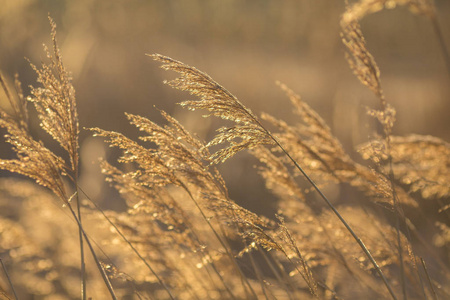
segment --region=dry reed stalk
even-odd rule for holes
[[[278,136],[289,152],[293,153],[295,158],[307,161],[307,170],[322,184],[326,184],[331,181],[348,183],[363,191],[369,199],[389,203],[390,207],[394,207],[391,181],[383,174],[388,174],[384,166],[382,171],[380,163],[385,164],[387,156],[380,158],[372,153],[368,155],[367,151],[373,151],[379,153],[385,153],[383,149],[376,150],[373,146],[361,152],[366,159],[369,157],[377,159],[379,167],[377,173],[351,160],[331,133],[329,129],[317,115],[290,90],[283,86],[295,108],[294,112],[301,117],[302,123],[293,127],[266,114],[262,116],[280,129]],[[298,214],[315,214],[310,211],[297,211],[293,205],[289,206],[289,202],[293,199],[293,193],[301,195],[295,182],[290,177],[288,170],[279,166],[283,164],[280,159],[264,149],[256,148],[252,152],[265,166],[260,168],[260,172],[266,181],[266,185],[276,193],[280,199],[285,199],[282,203],[284,210],[294,215],[293,210]],[[405,162],[412,159],[408,167],[412,166],[412,161],[417,161],[411,154],[416,153],[419,158],[421,151],[410,145],[402,147],[400,142],[398,150],[393,150],[397,147],[392,145],[394,161],[401,164],[395,157],[402,156]],[[407,204],[411,207],[418,207],[417,202],[402,189],[396,186],[397,196],[402,204]],[[441,162],[447,160],[441,156],[446,152],[444,143],[436,141],[435,149],[440,149],[440,154],[432,154]],[[423,150],[428,143],[422,138],[417,137],[417,144],[422,144]],[[445,179],[446,170],[435,174],[435,178]],[[431,157],[423,156],[423,165],[430,163]],[[392,140],[404,140],[399,137],[392,137]],[[304,201],[303,197],[297,197],[299,201]],[[401,242],[410,247],[407,241]],[[406,151],[411,146],[411,152]],[[408,252],[404,257],[409,258]],[[303,222],[299,219],[299,224]]]
[[[254,148],[259,145],[277,145],[290,160],[317,192],[348,230],[375,268],[382,279],[392,298],[396,299],[396,297],[383,273],[375,260],[367,248],[362,241],[319,188],[298,163],[273,135],[263,126],[255,115],[248,109],[240,103],[238,99],[224,88],[214,81],[211,77],[195,68],[170,58],[159,54],[152,54],[152,58],[163,63],[161,68],[174,71],[182,75],[179,78],[164,82],[177,89],[188,91],[192,95],[198,96],[201,100],[185,101],[180,104],[191,110],[200,109],[208,110],[210,114],[234,122],[236,126],[230,127],[223,127],[218,130],[218,134],[205,146],[208,147],[229,143],[229,146],[221,149],[214,153],[210,158],[213,163],[223,162],[241,150]]]
[[[381,88],[379,70],[373,58],[367,50],[364,39],[359,28],[358,20],[371,13],[385,8],[392,8],[396,5],[405,5],[414,13],[424,15],[430,18],[440,41],[447,67],[450,73],[450,60],[437,23],[436,10],[433,1],[426,0],[402,1],[378,1],[360,1],[349,7],[342,17],[341,22],[343,41],[349,52],[347,56],[350,66],[360,81],[371,89],[379,99],[381,104],[381,110],[369,110],[368,114],[378,119],[383,128],[384,137],[370,142],[360,148],[360,151],[366,159],[370,157],[377,167],[377,172],[385,177],[391,184],[391,191],[396,217],[396,229],[398,233],[398,249],[402,249],[400,235],[400,222],[404,223],[406,233],[410,237],[410,230],[416,230],[409,226],[402,207],[405,198],[403,189],[399,188],[396,183],[397,180],[417,190],[421,190],[423,198],[447,194],[448,185],[442,184],[448,176],[447,171],[439,168],[428,155],[422,153],[427,146],[427,152],[445,165],[446,160],[445,156],[449,148],[446,143],[437,139],[425,136],[397,137],[392,137],[392,130],[395,120],[395,110],[386,100]],[[401,275],[403,298],[407,297],[405,274],[403,270]],[[433,174],[427,174],[424,165],[428,163],[436,166]],[[430,176],[431,180],[426,183],[418,178],[417,173],[421,173],[425,176]],[[402,252],[399,250],[399,260],[403,263]],[[408,163],[409,171],[401,166]],[[416,269],[419,281],[422,281],[420,274]],[[417,157],[421,157],[424,162],[418,162]],[[417,264],[414,254],[412,260]]]
[[[122,186],[120,182],[124,183],[124,178],[130,178],[151,189],[161,188],[171,184],[179,187],[185,190],[216,238],[220,243],[236,269],[240,272],[229,247],[211,224],[202,207],[191,190],[193,186],[209,196],[203,197],[210,202],[214,195],[226,195],[226,189],[223,185],[223,181],[218,173],[213,174],[209,172],[203,161],[208,157],[205,146],[190,135],[176,120],[169,116],[165,112],[161,112],[170,125],[163,128],[143,117],[127,114],[130,122],[148,135],[140,137],[141,140],[154,143],[158,146],[157,150],[144,148],[133,141],[118,133],[105,131],[95,128],[96,135],[107,137],[109,143],[125,151],[119,162],[132,163],[138,165],[138,170],[114,177],[120,189],[134,190],[135,183],[129,182]],[[243,281],[253,295],[250,297],[256,297],[253,290],[241,273]],[[232,298],[235,298],[232,292],[223,279],[221,279],[226,289]],[[213,263],[213,268],[219,277],[223,277],[216,270]],[[110,174],[111,166],[104,170]],[[211,210],[216,214],[216,210]]]
[[[357,18],[348,20],[348,15],[352,15],[352,8],[347,8],[347,14],[343,15],[341,21],[342,35],[342,40],[348,51],[346,55],[347,60],[356,77],[373,92],[380,101],[381,105],[381,110],[369,109],[368,114],[376,118],[381,123],[384,133],[384,139],[386,146],[386,152],[388,159],[389,168],[385,178],[390,181],[391,195],[396,216],[396,224],[399,261],[401,266],[401,277],[403,298],[407,299],[406,288],[406,282],[403,262],[400,232],[400,214],[403,214],[400,204],[394,180],[395,176],[393,172],[391,150],[391,139],[392,129],[394,125],[396,110],[386,101],[384,93],[381,87],[380,76],[380,71],[373,57],[367,49],[365,40],[362,34]],[[395,297],[392,292],[390,293]]]
[[[114,222],[112,222],[111,218],[107,216],[101,208],[93,201],[92,201],[86,193],[85,194],[79,186],[78,189],[84,193],[84,194],[91,202],[95,207],[97,211],[101,213],[102,215],[114,229],[119,235],[128,245],[147,267],[151,272],[157,279],[161,285],[167,292],[170,298],[174,300],[174,298],[170,290],[167,286],[161,279],[156,272],[142,255],[125,236],[119,228]],[[107,167],[114,168],[111,166],[107,165],[103,164],[103,168],[109,168]],[[115,270],[115,274],[119,271]],[[118,276],[113,276],[116,277]]]
[[[63,177],[68,177],[73,182],[76,190],[78,173],[78,135],[79,131],[74,89],[69,75],[62,62],[60,51],[57,45],[56,36],[56,25],[49,16],[53,46],[53,54],[44,46],[50,64],[42,63],[40,68],[30,63],[38,78],[37,80],[43,87],[31,87],[31,96],[26,99],[33,103],[37,111],[41,126],[69,155],[70,163],[66,164],[64,160],[45,147],[42,142],[35,140],[30,134],[27,123],[28,119],[26,104],[20,85],[16,79],[16,99],[12,99],[12,95],[1,78],[2,86],[9,101],[12,105],[15,117],[0,109],[0,124],[8,133],[5,137],[7,142],[11,144],[18,159],[0,160],[0,168],[6,170],[24,175],[34,180],[39,184],[52,190],[69,209],[79,228],[81,271],[81,291],[82,299],[86,299],[86,286],[85,263],[83,241],[85,239],[93,255],[100,272],[113,298],[115,298],[114,292],[108,278],[104,272],[82,226],[80,204],[77,191],[70,197],[63,182]],[[70,202],[75,195],[77,202],[77,215],[73,209]]]
[[[343,27],[356,21],[356,22],[373,13],[379,12],[384,9],[393,9],[399,6],[405,6],[414,14],[424,16],[428,18],[432,24],[434,32],[438,40],[442,55],[445,62],[447,72],[450,76],[450,56],[441,28],[438,18],[438,13],[435,5],[434,0],[359,0],[351,5],[342,16],[341,23]],[[348,6],[348,1],[345,2]]]
[[[15,290],[14,286],[10,277],[7,271],[5,264],[4,264],[2,259],[0,257],[0,263],[2,266],[3,271],[5,274],[11,289],[11,290],[13,293],[15,299],[18,300],[17,294]],[[6,294],[5,292],[5,297],[7,297]],[[3,294],[3,291],[2,292]],[[8,298],[9,300],[9,297]]]
[[[44,49],[48,59],[52,63],[49,65],[42,63],[40,69],[30,62],[31,66],[38,76],[37,81],[43,87],[31,88],[31,95],[27,100],[33,103],[36,109],[41,122],[40,125],[46,132],[52,136],[68,154],[70,160],[69,177],[74,183],[76,189],[78,185],[78,166],[79,158],[78,153],[79,145],[78,141],[79,131],[78,115],[76,105],[75,90],[71,82],[71,77],[64,67],[56,36],[56,25],[49,15],[53,48],[52,54],[44,44]],[[83,235],[80,227],[79,234],[81,266],[82,299],[86,299],[86,272]],[[82,224],[80,199],[77,192],[75,193],[78,221]]]

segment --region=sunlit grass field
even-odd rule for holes
[[[450,218],[450,128],[448,120],[450,88],[449,21],[450,4],[445,1],[418,0],[302,1],[55,1],[0,1],[0,125],[3,137],[0,147],[0,299],[445,299],[450,297]]]

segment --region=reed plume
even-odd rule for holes
[[[0,159],[0,168],[6,170],[24,175],[34,180],[39,184],[53,191],[58,197],[64,201],[68,199],[63,182],[62,177],[66,172],[66,167],[63,159],[52,152],[45,147],[42,142],[35,140],[30,134],[27,121],[28,117],[25,101],[21,92],[18,92],[14,100],[2,77],[2,85],[10,103],[14,103],[13,105],[15,116],[9,115],[4,109],[0,110],[0,126],[8,132],[5,136],[6,142],[12,145],[14,151],[17,155],[17,159]],[[21,90],[16,80],[16,84],[17,92]]]
[[[37,74],[37,81],[42,87],[31,87],[31,96],[26,99],[33,103],[36,109],[38,117],[41,121],[40,125],[68,154],[70,163],[66,163],[63,159],[44,146],[41,141],[36,141],[31,135],[28,128],[28,112],[21,88],[16,79],[16,95],[15,100],[2,79],[1,80],[3,89],[13,109],[14,117],[0,109],[0,126],[6,129],[8,133],[5,137],[7,142],[13,146],[13,151],[17,154],[17,159],[0,160],[0,168],[6,170],[24,175],[34,180],[39,184],[52,190],[64,204],[68,206],[75,220],[79,226],[79,236],[80,246],[82,299],[86,299],[86,281],[83,239],[85,239],[92,253],[106,284],[114,298],[114,292],[83,229],[81,221],[81,207],[78,195],[78,139],[79,129],[75,98],[75,91],[69,74],[63,64],[56,37],[56,25],[49,16],[53,47],[52,52],[44,45],[49,64],[43,62],[40,69],[30,62],[31,67]],[[63,181],[65,176],[73,182],[74,193],[69,192]],[[77,200],[77,216],[71,206],[71,201],[74,196]]]
[[[182,76],[166,83],[174,88],[187,91],[191,94],[199,97],[199,100],[181,102],[181,105],[191,109],[204,109],[209,111],[211,115],[236,122],[234,127],[223,127],[218,130],[219,133],[205,146],[207,147],[222,144],[226,141],[230,143],[229,147],[222,148],[215,153],[209,158],[215,163],[222,162],[239,151],[246,149],[251,149],[259,145],[275,145],[279,147],[286,157],[294,164],[296,168],[319,194],[328,206],[340,220],[351,234],[369,259],[382,279],[392,297],[395,299],[395,295],[387,280],[371,254],[360,238],[356,234],[325,195],[300,165],[283,146],[276,137],[271,134],[261,123],[255,115],[238,101],[232,94],[218,84],[209,76],[193,67],[187,65],[167,57],[158,54],[150,55],[155,60],[163,62],[162,68],[166,70],[173,70]],[[238,142],[234,142],[237,138]]]
[[[215,116],[235,123],[234,127],[223,127],[218,130],[218,134],[205,146],[208,147],[229,143],[229,146],[223,148],[212,154],[210,158],[213,163],[222,163],[238,152],[246,149],[250,149],[261,144],[273,144],[273,140],[268,135],[267,131],[261,127],[256,116],[248,109],[233,95],[227,90],[216,82],[209,76],[195,68],[173,59],[159,54],[148,55],[158,61],[163,63],[161,68],[179,73],[182,77],[169,81],[164,82],[170,86],[177,89],[187,91],[192,95],[198,96],[200,100],[186,101],[179,104],[191,110],[202,109],[209,111],[208,116]]]

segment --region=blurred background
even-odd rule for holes
[[[42,44],[51,45],[48,13],[56,21],[58,40],[66,67],[72,74],[77,97],[81,127],[95,127],[122,132],[131,137],[137,137],[137,132],[126,120],[124,112],[139,114],[158,122],[163,121],[154,106],[167,111],[203,139],[209,139],[217,127],[214,120],[205,119],[181,109],[176,103],[189,98],[188,94],[173,90],[161,82],[175,75],[164,71],[144,53],[160,53],[194,66],[207,73],[236,96],[255,113],[266,112],[292,123],[297,121],[291,110],[289,100],[274,83],[278,79],[295,91],[325,119],[346,148],[356,158],[355,146],[368,140],[376,130],[376,123],[366,115],[366,107],[378,107],[377,98],[353,76],[344,57],[344,48],[340,40],[339,18],[344,11],[344,1],[328,0],[178,0],[107,0],[0,0],[0,69],[3,75],[10,80],[18,73],[27,94],[29,85],[35,85],[36,77],[25,58],[38,65],[45,57]],[[368,46],[380,68],[382,84],[388,101],[397,109],[397,122],[394,134],[430,134],[450,141],[450,81],[439,43],[429,19],[414,14],[402,7],[384,11],[365,17],[361,24]],[[263,189],[263,183],[252,168],[256,161],[245,154],[240,154],[221,167],[233,199],[256,212],[270,215],[271,203]],[[96,163],[98,156],[112,155],[100,139],[91,138],[89,132],[82,130],[81,137],[83,163],[82,184],[92,198],[102,202],[111,201]],[[436,0],[438,16],[446,43],[450,46],[450,1]],[[54,146],[44,132],[35,129],[36,137]],[[0,145],[1,158],[10,155],[6,146]],[[106,205],[118,209],[123,208],[119,202]]]

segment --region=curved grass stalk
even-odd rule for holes
[[[173,300],[175,299],[171,292],[167,286],[158,275],[156,272],[139,252],[132,244],[123,234],[120,230],[110,219],[104,212],[95,202],[91,200],[89,196],[78,186],[77,188],[80,190],[102,215],[108,222],[116,231],[119,235],[130,247],[133,251],[147,267],[150,271],[157,279],[160,284],[166,291],[171,299]]]
[[[98,258],[88,237],[84,230],[80,221],[78,218],[76,213],[70,204],[70,202],[66,202],[67,207],[68,206],[71,213],[73,217],[77,223],[80,230],[86,242],[97,266],[101,274],[103,280],[112,298],[112,299],[117,300],[114,290],[108,277]]]
[[[4,272],[6,276],[8,282],[13,293],[15,299],[18,300],[18,299],[14,286],[5,266],[2,259],[0,257],[0,262],[2,266]]]
[[[397,299],[391,287],[381,269],[376,261],[368,249],[363,242],[359,237],[353,230],[343,217],[329,200],[318,187],[315,182],[314,182],[297,162],[284,148],[280,143],[270,132],[266,130],[267,133],[274,141],[302,174],[305,178],[318,193],[328,206],[339,219],[358,244],[372,264],[381,278],[384,284],[388,290],[393,299]],[[256,121],[260,124],[258,120],[254,120]]]
[[[422,266],[426,274],[428,282],[430,286],[431,292],[432,290],[433,298],[434,300],[438,300],[437,294],[436,292],[433,284],[427,269],[425,262],[423,258],[420,258]]]
[[[200,109],[204,109],[210,112],[208,116],[212,115],[227,120],[233,121],[236,125],[230,128],[220,128],[218,134],[205,147],[219,145],[229,141],[231,145],[214,153],[211,157],[213,163],[219,163],[223,162],[241,150],[252,148],[258,145],[269,144],[274,144],[279,147],[282,151],[295,166],[338,218],[352,236],[376,270],[393,299],[397,299],[390,285],[378,264],[368,249],[363,242],[339,212],[299,164],[288,152],[282,145],[279,140],[264,127],[255,115],[240,102],[236,97],[206,74],[195,68],[173,59],[169,57],[158,54],[149,55],[154,59],[163,63],[161,67],[165,70],[172,70],[182,75],[180,77],[170,81],[165,81],[165,83],[176,89],[187,91],[191,94],[199,97],[200,100],[183,101],[181,105],[191,110]]]
[[[257,296],[255,292],[248,281],[246,279],[240,268],[237,264],[234,258],[229,249],[229,246],[225,244],[225,242],[220,236],[212,225],[208,218],[205,214],[203,210],[198,203],[190,191],[187,186],[180,182],[181,187],[187,192],[190,198],[201,214],[203,219],[204,219],[215,236],[224,249],[235,267],[239,273],[242,280],[246,283],[253,295],[254,299],[257,299]],[[222,279],[223,283],[225,286],[227,291],[233,299],[237,299],[229,288],[226,284],[224,280]]]

